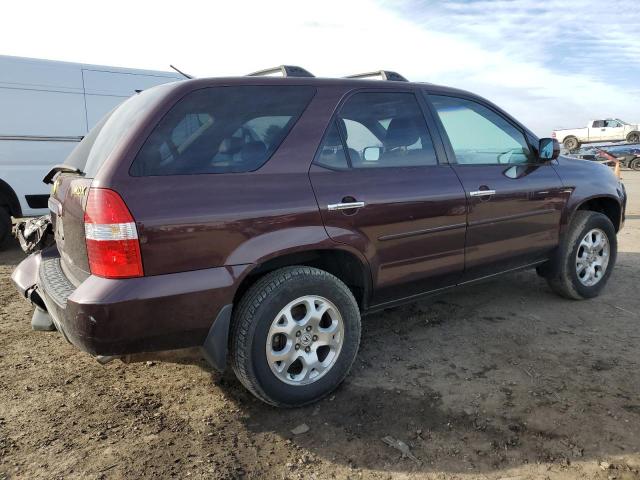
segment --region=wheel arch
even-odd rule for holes
[[[622,206],[618,200],[610,196],[603,195],[599,196],[595,196],[584,200],[574,208],[569,219],[569,224],[576,212],[583,210],[592,211],[604,214],[611,220],[616,232],[619,231],[621,224]]]
[[[20,203],[18,198],[15,192],[11,186],[4,180],[0,179],[0,206],[4,206],[8,207],[10,214],[14,217],[22,217],[22,211]]]
[[[355,297],[361,311],[367,308],[372,288],[372,280],[368,263],[364,257],[346,248],[332,248],[328,249],[318,249],[300,250],[292,252],[283,252],[279,254],[274,254],[255,263],[253,267],[246,273],[237,288],[232,303],[236,306],[245,292],[262,276],[277,269],[289,266],[300,265],[318,268],[334,275],[347,285]]]

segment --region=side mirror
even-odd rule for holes
[[[539,140],[539,146],[538,150],[539,154],[539,158],[542,160],[553,160],[558,158],[560,154],[560,144],[556,139],[552,138],[543,138]]]
[[[363,153],[363,157],[365,161],[370,162],[375,162],[379,160],[381,156],[382,152],[382,147],[372,146],[374,147],[368,147],[364,148]]]

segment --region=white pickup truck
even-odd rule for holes
[[[574,150],[580,147],[580,145],[586,143],[627,141],[629,143],[640,143],[640,125],[636,124],[630,124],[619,119],[591,120],[585,128],[573,129],[562,129],[553,131],[552,137],[557,139],[568,150]]]

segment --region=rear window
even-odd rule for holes
[[[210,87],[190,93],[171,109],[159,123],[151,134],[134,160],[130,172],[134,176],[146,176],[246,172],[258,169],[271,157],[294,125],[310,101],[315,91],[314,87],[302,86],[240,86],[236,87]]]
[[[157,86],[134,95],[105,115],[89,132],[65,160],[64,164],[80,169],[89,178],[93,178],[110,154],[131,128],[147,111],[155,105],[157,99],[161,97],[170,86],[170,84]]]

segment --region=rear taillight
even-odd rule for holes
[[[91,273],[98,276],[109,278],[143,277],[143,270],[140,249],[135,221],[120,195],[113,190],[101,188],[90,188],[84,215],[84,224],[88,258]]]
[[[551,135],[552,138],[556,138],[556,133],[554,130]]]

